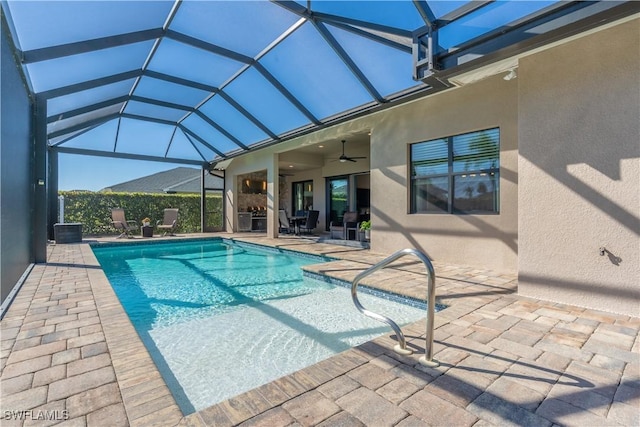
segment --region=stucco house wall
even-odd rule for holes
[[[371,214],[372,220],[371,247],[378,252],[390,253],[408,247],[415,247],[435,260],[460,264],[481,266],[502,271],[515,271],[517,267],[518,244],[517,239],[518,206],[517,127],[517,80],[506,81],[498,76],[486,80],[429,97],[379,114],[371,136]],[[500,127],[500,213],[484,215],[409,214],[409,144],[495,127]]]
[[[640,312],[640,161],[640,19],[623,24],[521,60],[519,74],[518,130],[519,134],[519,294],[537,298],[638,316]]]

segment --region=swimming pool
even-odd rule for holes
[[[349,348],[389,332],[388,327],[357,312],[351,300],[349,289],[303,276],[301,267],[331,259],[216,239],[208,240],[92,247],[96,256],[138,333],[145,344],[184,414],[192,413],[320,361]],[[402,325],[425,317],[424,307],[408,305],[371,295],[361,294],[360,299],[367,308],[386,314]]]

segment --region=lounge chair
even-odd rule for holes
[[[337,238],[345,240],[349,240],[350,234],[353,230],[354,236],[354,240],[358,240],[358,212],[345,212],[343,216],[343,220],[342,224],[330,222],[330,238],[332,239]]]
[[[300,225],[300,232],[305,231],[309,234],[315,229],[317,224],[319,215],[319,211],[315,210],[309,210],[307,213],[307,217],[305,221]]]
[[[121,234],[116,238],[121,238],[125,237],[129,238],[133,238],[132,231],[136,231],[139,227],[135,221],[127,221],[125,217],[124,209],[120,208],[114,208],[111,210],[112,214],[112,219],[111,223],[113,227],[117,230],[121,230]]]
[[[294,224],[292,222],[287,215],[286,211],[284,209],[280,209],[279,212],[279,232],[284,233],[282,232],[289,234],[292,232]]]
[[[175,236],[174,232],[177,228],[178,214],[179,209],[175,208],[168,208],[164,210],[164,217],[162,222],[158,220],[156,227],[160,230],[164,230],[163,236],[169,235],[171,236]]]

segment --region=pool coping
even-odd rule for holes
[[[112,363],[119,386],[123,403],[131,425],[148,425],[164,423],[178,424],[183,417],[182,413],[152,358],[131,322],[100,265],[90,245],[81,245],[81,251],[86,265],[90,267],[87,272],[101,322],[107,346],[111,355]],[[151,389],[142,388],[141,386],[154,380],[162,380],[152,383],[156,386]]]

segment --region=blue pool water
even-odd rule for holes
[[[317,362],[390,331],[388,327],[357,312],[351,300],[349,289],[303,276],[301,266],[328,261],[326,258],[306,256],[217,239],[175,243],[145,244],[93,247],[96,256],[142,340],[145,344],[182,410],[186,414],[202,409]],[[366,307],[389,316],[402,325],[425,317],[425,310],[363,293],[359,298]]]

